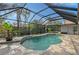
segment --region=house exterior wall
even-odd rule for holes
[[[79,25],[77,25],[77,31],[79,35]]]
[[[70,34],[74,34],[74,26],[76,26],[76,25],[70,24],[66,24],[68,25],[61,25],[61,32],[64,32]],[[77,34],[79,34],[79,25],[77,25],[77,29],[76,35]]]

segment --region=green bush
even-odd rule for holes
[[[52,29],[50,28],[48,28],[48,32],[52,32]]]
[[[2,26],[4,28],[2,29],[9,30],[11,33],[13,29],[13,28],[11,24],[6,22],[4,22]]]

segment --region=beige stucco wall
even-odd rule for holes
[[[79,25],[77,25],[77,30],[79,35]]]
[[[61,32],[67,32],[69,34],[74,34],[74,33],[73,29],[75,25],[62,25],[61,28]],[[77,34],[79,34],[79,25],[77,25]]]

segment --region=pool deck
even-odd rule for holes
[[[17,41],[19,42],[11,43],[10,42],[7,44],[0,44],[0,55],[78,55],[79,53],[79,35],[73,35],[63,34],[59,37],[62,39],[62,43],[54,45],[51,45],[47,50],[43,51],[36,51],[29,49],[24,48],[20,43],[21,39],[24,37],[26,36],[21,37],[17,37],[13,38],[13,41]],[[0,42],[5,42],[5,39],[4,38],[0,38]],[[43,35],[43,34],[42,33],[42,35]],[[35,35],[34,34],[34,36],[35,36]],[[38,36],[38,35],[37,34],[37,36]]]

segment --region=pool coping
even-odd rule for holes
[[[49,34],[57,35],[61,35],[62,34],[54,33],[46,33],[39,35],[40,34],[36,35],[30,35],[30,37],[36,37]],[[38,51],[42,51],[42,53],[48,50],[52,45],[51,45],[45,50],[36,50],[30,49],[28,50],[33,50],[34,52]],[[20,45],[26,49],[29,49],[27,48],[26,48],[21,44],[26,40],[25,38],[23,42],[22,41],[21,39]],[[25,36],[22,38],[23,39]],[[54,44],[57,45],[59,44]],[[61,41],[61,43],[62,43],[62,42]]]
[[[23,36],[21,40],[21,44],[27,39],[22,39],[24,38],[27,38],[28,40],[28,38],[41,36],[50,34],[57,35],[59,34],[56,33],[43,33],[45,34],[41,34],[33,35]]]
[[[45,35],[50,34],[58,34],[56,33],[46,33],[42,34],[36,34],[26,35],[18,37],[16,36],[17,37],[13,37],[13,41],[6,41],[6,39],[4,38],[0,38],[0,39],[4,39],[0,42],[0,44],[4,44],[13,43],[21,42],[20,43],[24,40],[21,40],[26,37],[33,37]]]
[[[67,49],[70,49],[64,45],[65,44],[67,43],[68,44],[69,41],[66,42],[65,41],[59,44],[56,44],[56,45],[50,45],[48,49],[45,50],[44,52],[41,53],[39,53],[36,51],[31,49],[28,49],[24,47],[20,43],[21,42],[22,38],[25,36],[19,37],[19,38],[17,37],[16,39],[21,41],[16,43],[12,43],[12,45],[9,46],[13,47],[14,50],[11,51],[17,50],[18,51],[17,49],[19,49],[22,50],[22,53],[20,53],[20,50],[19,53],[23,55],[24,54],[24,55],[31,55],[32,54],[33,55],[34,54],[34,55],[40,55],[40,54],[43,54],[43,55],[49,55],[49,54],[52,54],[52,55],[61,55],[62,54],[62,55],[66,55],[67,54],[68,55],[74,54],[75,55],[75,54],[78,55],[75,53],[75,51],[73,52],[72,49],[70,50],[71,52],[70,53],[66,53],[64,52],[62,50],[60,51],[61,45],[62,45],[62,47],[67,48],[66,51]],[[70,37],[73,38],[74,36],[73,35],[65,35],[65,34],[61,34],[61,37],[60,37],[62,40],[66,40],[67,38],[63,38],[67,36],[69,37],[68,40],[70,40]],[[54,54],[55,51],[53,50],[53,48],[56,49],[56,51],[60,51],[61,53],[56,53]],[[27,53],[27,51],[31,51],[31,52],[29,52],[29,54]],[[11,54],[10,55],[12,55],[14,53],[10,52]],[[6,44],[1,46],[4,47]],[[15,51],[16,53],[15,54],[17,55],[17,52]],[[46,35],[46,33],[43,34]],[[48,33],[48,34],[51,34],[51,33]],[[77,37],[79,37],[79,35]],[[75,37],[74,39],[76,39]],[[72,46],[70,45],[70,47]],[[35,35],[32,35],[35,36]],[[60,48],[57,47],[60,47]],[[19,38],[21,38],[19,39]],[[16,46],[14,47],[14,46]],[[52,51],[54,51],[52,52]],[[52,33],[53,34],[53,33]],[[39,34],[38,35],[39,35]],[[27,36],[27,35],[26,35]],[[76,36],[76,35],[75,35]],[[17,38],[18,38],[18,39]],[[78,39],[79,40],[79,39]],[[68,45],[67,45],[68,46]],[[18,46],[18,47],[17,47]],[[8,47],[7,47],[8,48]],[[0,48],[1,49],[1,48]],[[69,50],[68,50],[69,51]]]

